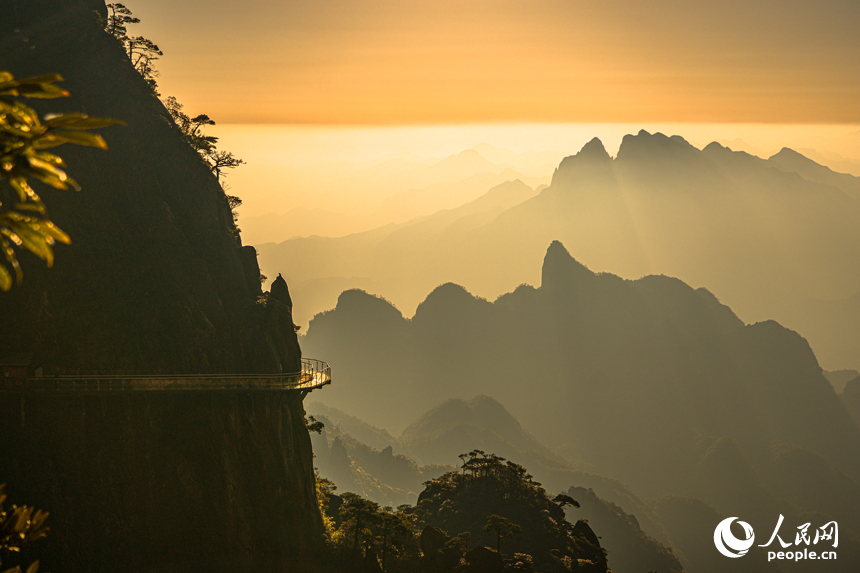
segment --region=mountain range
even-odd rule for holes
[[[665,276],[647,276],[632,282],[607,273],[595,273],[572,257],[560,242],[553,242],[545,254],[540,288],[523,285],[490,303],[451,283],[435,288],[408,320],[388,301],[357,290],[344,292],[334,309],[314,317],[302,346],[327,356],[339,373],[339,385],[324,396],[325,402],[378,426],[397,430],[432,426],[432,411],[418,423],[412,423],[430,404],[487,393],[501,402],[542,443],[562,457],[575,470],[617,479],[645,498],[696,499],[705,506],[665,505],[665,511],[683,508],[701,516],[706,505],[721,515],[745,515],[757,529],[782,514],[802,515],[804,511],[833,517],[847,530],[860,531],[860,486],[860,430],[845,405],[825,377],[805,339],[773,321],[746,324],[708,291]],[[470,410],[458,405],[462,427],[440,428],[410,443],[431,460],[435,440],[482,436],[469,428]]]
[[[334,305],[336,294],[350,288],[371,289],[410,313],[428,291],[445,282],[462,284],[478,295],[492,299],[522,283],[535,283],[539,277],[538,261],[547,244],[556,239],[575,248],[579,259],[592,268],[612,270],[627,279],[664,272],[695,286],[706,286],[748,322],[775,319],[790,327],[808,329],[813,347],[828,359],[822,364],[831,370],[860,367],[856,334],[840,326],[838,333],[844,346],[849,338],[851,350],[841,351],[824,331],[829,323],[824,318],[796,311],[803,300],[848,298],[860,288],[860,269],[854,263],[860,255],[860,178],[836,173],[787,148],[766,160],[713,143],[700,150],[679,137],[642,132],[624,137],[616,158],[610,157],[599,140],[594,139],[577,154],[564,159],[555,172],[550,186],[470,218],[459,207],[401,224],[338,238],[298,238],[281,243],[258,245],[263,273],[289,268],[288,280],[296,292],[302,293],[306,307],[297,309],[298,322]]]

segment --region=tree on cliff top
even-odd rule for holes
[[[133,66],[147,82],[155,95],[160,97],[156,80],[159,74],[153,63],[164,54],[154,42],[141,36],[128,36],[128,25],[139,23],[139,18],[134,17],[130,9],[121,3],[108,3],[107,7],[109,12],[108,18],[103,21],[104,30],[116,38],[126,52]],[[217,149],[218,137],[204,134],[203,127],[216,124],[207,114],[200,114],[192,117],[183,112],[183,107],[173,95],[162,101],[188,144],[195,149],[212,172],[220,182],[222,175],[227,176],[225,171],[246,163],[229,152]],[[236,197],[228,196],[232,208],[242,202]]]
[[[10,72],[0,71],[0,248],[5,258],[5,264],[0,262],[0,290],[8,291],[14,283],[21,283],[23,275],[16,251],[23,249],[30,251],[51,266],[53,262],[53,246],[57,241],[68,244],[71,238],[50,220],[45,204],[30,184],[31,177],[56,189],[81,188],[64,170],[65,164],[60,157],[44,150],[69,143],[108,149],[103,137],[85,130],[123,123],[116,120],[96,118],[76,113],[48,116],[42,122],[34,110],[14,98],[18,96],[29,98],[54,98],[68,96],[68,92],[55,85],[62,77],[56,74],[16,80]]]

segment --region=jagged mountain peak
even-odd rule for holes
[[[668,136],[659,132],[652,134],[642,129],[635,135],[625,135],[620,146],[617,159],[621,160],[652,159],[659,157],[687,156],[692,153],[699,153],[701,152],[679,135]]]
[[[582,157],[586,157],[603,160],[610,159],[610,157],[605,148],[602,142],[598,137],[595,137],[587,143],[586,143],[577,155]]]
[[[548,248],[543,263],[541,288],[554,289],[579,282],[584,279],[596,276],[587,267],[574,259],[560,241],[554,240]]]
[[[605,169],[605,167],[611,166],[612,158],[607,152],[602,142],[599,138],[595,137],[584,145],[578,153],[572,156],[565,157],[560,164],[553,175],[552,184],[554,185],[560,182],[565,182],[569,183],[586,169],[585,173],[593,172],[589,168]]]

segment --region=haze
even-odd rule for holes
[[[353,1],[250,3],[152,0],[132,6],[142,22],[137,29],[169,54],[159,64],[162,85],[190,107],[200,107],[222,122],[343,124],[464,123],[508,121],[571,122],[695,122],[858,123],[860,36],[856,32],[860,5],[850,0],[730,1],[546,0],[526,3],[517,0],[460,2],[451,0],[429,3],[387,1]]]

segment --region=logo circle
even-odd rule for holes
[[[714,532],[714,543],[717,549],[722,555],[732,558],[737,558],[745,555],[752,546],[754,542],[755,537],[753,529],[748,523],[742,521],[738,521],[738,525],[742,528],[746,537],[745,539],[739,539],[735,537],[731,531],[730,527],[733,522],[739,518],[731,517],[725,519],[718,524]]]

